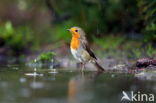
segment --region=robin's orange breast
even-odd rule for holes
[[[80,44],[80,40],[78,38],[72,37],[71,43],[70,46],[71,48],[77,50],[79,48]]]

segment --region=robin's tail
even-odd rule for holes
[[[98,70],[100,72],[101,72],[105,71],[103,67],[96,61],[95,60],[94,64]]]

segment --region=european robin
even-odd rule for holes
[[[82,65],[82,70],[83,70],[86,63],[89,62],[93,63],[97,68],[97,70],[101,72],[104,71],[104,68],[100,65],[99,64],[97,61],[97,59],[95,55],[88,45],[87,38],[86,40],[85,32],[79,27],[73,27],[69,29],[68,29],[72,35],[72,37],[70,45],[71,52],[75,59],[79,61]]]

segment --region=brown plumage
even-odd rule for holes
[[[99,62],[98,64],[97,59],[95,55],[88,45],[87,39],[86,38],[85,33],[81,28],[77,27],[73,27],[70,29],[68,30],[70,31],[72,35],[72,39],[70,45],[71,51],[75,59],[76,59],[82,63],[83,65],[82,69],[83,69],[85,64],[88,62],[92,62],[97,68],[97,70],[101,72],[102,71],[104,71],[103,67],[99,65]]]

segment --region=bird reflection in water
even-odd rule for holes
[[[97,78],[101,73],[102,72],[90,72],[85,74],[83,71],[82,73],[76,76],[75,76],[69,80],[68,85],[68,102],[71,103],[86,103],[87,101],[89,102],[94,95],[92,91],[90,89],[94,86],[92,85]]]

